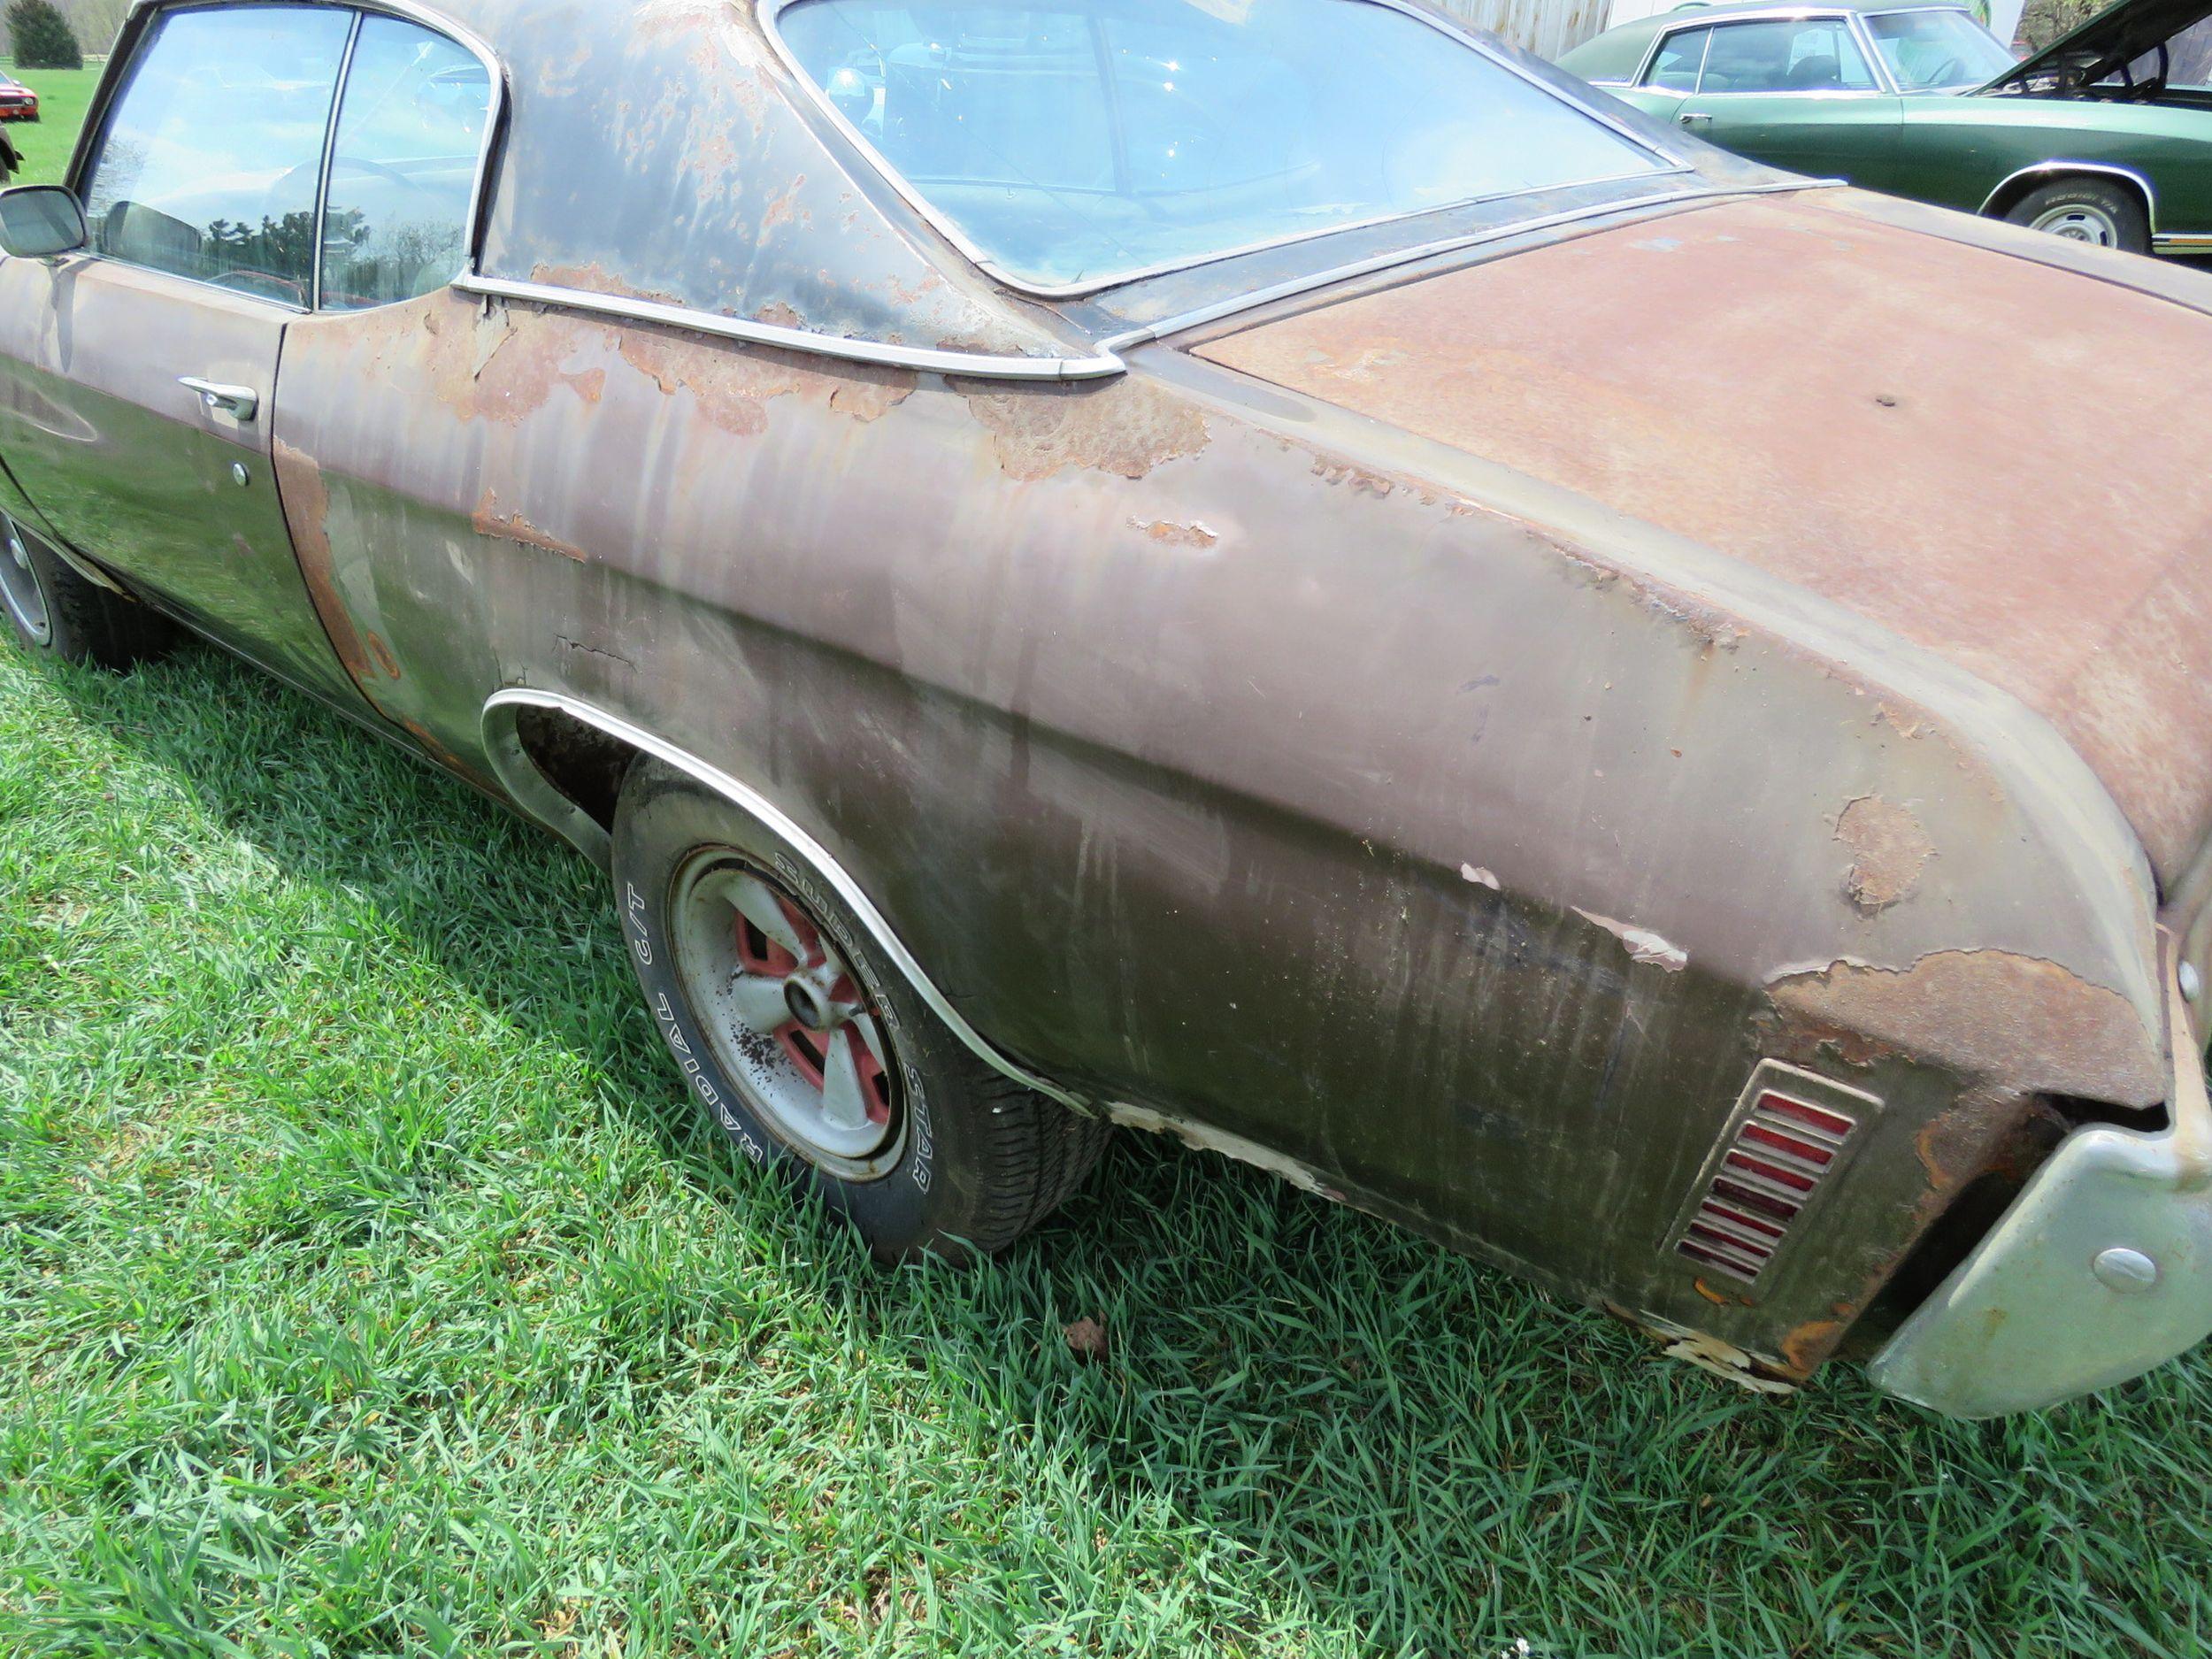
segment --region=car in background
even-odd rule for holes
[[[40,103],[37,94],[12,77],[0,73],[0,122],[20,121],[36,122],[41,119]]]
[[[2203,254],[2212,245],[2212,0],[2124,0],[2021,63],[1961,6],[1864,4],[1863,0],[1784,8],[1754,2],[1652,16],[1607,32],[1563,57],[1561,66],[1700,137],[1770,165],[2011,221],[2085,242],[2140,252]]]

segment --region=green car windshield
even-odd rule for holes
[[[1370,0],[957,0],[904,6],[867,0],[795,0],[774,21],[795,62],[892,173],[1001,274],[1033,289],[1083,288],[1272,242],[1496,196],[1670,170],[1673,164],[1546,86],[1422,19]]]
[[[2015,61],[2011,53],[1965,12],[1945,9],[1867,14],[1864,20],[1899,89],[1909,92],[1980,87],[2003,73]]]

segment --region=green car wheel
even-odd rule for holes
[[[2078,177],[2054,181],[2029,192],[2005,214],[2008,220],[2036,230],[2098,245],[2141,253],[2150,250],[2150,231],[2140,201],[2124,187],[2096,179]]]

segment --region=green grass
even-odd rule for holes
[[[695,1118],[639,1007],[599,878],[552,841],[230,660],[199,650],[127,679],[37,671],[0,649],[0,1652],[8,1655],[2198,1655],[2212,1631],[2212,1363],[2201,1356],[2090,1404],[1996,1425],[1953,1425],[1880,1400],[1849,1372],[1776,1404],[1659,1357],[1637,1334],[1237,1165],[1125,1134],[1081,1200],[1004,1262],[977,1271],[874,1270],[838,1227],[797,1210]],[[1105,1363],[1079,1363],[1062,1330],[1089,1315],[1111,1336]]]
[[[23,158],[24,167],[14,181],[22,185],[61,182],[101,71],[95,66],[81,70],[17,70],[9,60],[0,59],[0,65],[40,96],[42,119],[37,123],[11,123],[6,130]]]

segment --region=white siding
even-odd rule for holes
[[[1601,32],[1606,26],[1609,0],[1436,0],[1442,11],[1468,24],[1494,32],[1509,42],[1546,58],[1554,58]]]

